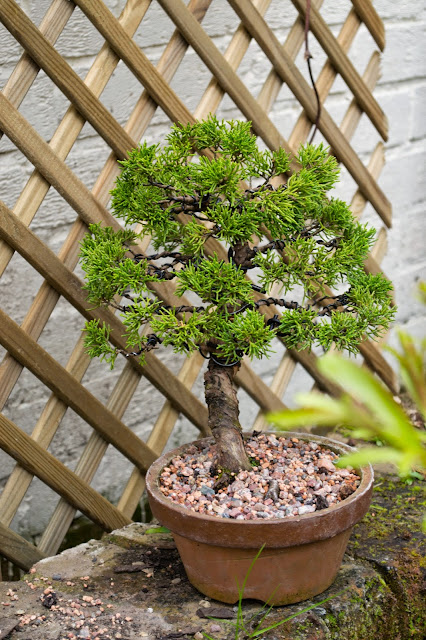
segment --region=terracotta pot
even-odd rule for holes
[[[196,513],[172,502],[161,493],[158,483],[159,474],[173,457],[185,451],[186,445],[160,457],[149,469],[145,480],[152,512],[162,525],[171,530],[188,577],[193,586],[207,596],[226,603],[236,603],[239,597],[238,585],[242,585],[250,565],[260,548],[265,545],[263,550],[253,567],[245,586],[243,597],[256,599],[275,605],[289,604],[311,598],[328,588],[335,578],[340,566],[352,528],[366,513],[370,504],[374,473],[369,465],[361,470],[361,483],[357,490],[345,500],[326,509],[309,514],[278,519],[245,521],[228,519]],[[324,437],[286,432],[274,435],[294,437],[315,442],[341,454],[353,451],[350,447]],[[211,439],[197,441],[206,445]]]

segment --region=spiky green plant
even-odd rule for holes
[[[243,356],[258,359],[271,353],[273,340],[278,336],[287,347],[308,349],[315,345],[327,349],[333,344],[354,353],[363,337],[375,337],[388,327],[395,313],[390,304],[390,283],[380,275],[367,275],[362,265],[373,242],[374,232],[355,221],[346,203],[326,196],[339,177],[337,162],[323,146],[302,146],[296,158],[299,168],[283,181],[282,176],[290,173],[290,160],[284,149],[260,151],[248,122],[220,122],[212,115],[205,121],[185,126],[173,126],[164,146],[143,144],[129,153],[111,196],[115,215],[125,221],[125,230],[117,232],[93,224],[81,247],[82,264],[86,275],[89,300],[98,305],[111,305],[121,312],[129,352],[140,357],[161,343],[187,355],[198,348],[209,361],[205,384],[210,426],[218,444],[218,466],[228,472],[251,468],[242,443],[233,378]],[[108,341],[109,328],[94,321],[87,323],[86,346],[90,355],[104,358],[113,365],[118,352]],[[194,304],[169,305],[153,293],[171,281],[177,295],[196,294]],[[152,253],[142,254],[137,245],[144,233],[152,235]],[[264,313],[273,304],[281,313],[268,318]],[[149,324],[152,333],[140,330]],[[255,280],[248,279],[249,272],[255,273]]]

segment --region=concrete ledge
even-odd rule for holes
[[[0,640],[50,640],[142,638],[149,640],[202,640],[204,631],[216,640],[235,638],[236,608],[203,598],[188,582],[171,536],[163,533],[146,533],[154,526],[135,523],[105,536],[101,541],[91,541],[38,563],[21,582],[0,583]],[[396,478],[386,475],[378,479],[370,512],[355,529],[342,567],[334,584],[325,593],[306,603],[276,608],[269,612],[261,627],[268,627],[295,616],[259,637],[268,640],[388,640],[423,639],[426,632],[426,621],[424,611],[425,579],[424,538],[420,530],[421,515],[425,501],[425,483],[403,484]],[[260,604],[254,601],[243,601],[244,619],[249,630],[259,622]]]

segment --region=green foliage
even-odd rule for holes
[[[147,291],[147,283],[158,279],[147,273],[147,265],[143,263],[136,263],[132,258],[128,257],[128,244],[135,242],[135,234],[130,230],[125,230],[114,233],[111,228],[102,228],[100,224],[94,224],[89,227],[90,233],[85,236],[81,244],[82,267],[86,274],[87,283],[85,287],[88,291],[89,299],[97,305],[111,301],[115,296],[123,294],[126,289],[132,289],[136,294],[141,294]]]
[[[127,229],[116,233],[94,224],[82,244],[81,254],[89,299],[96,304],[110,304],[121,312],[128,348],[141,354],[161,341],[179,352],[189,353],[199,348],[228,363],[240,360],[243,354],[255,359],[269,354],[274,336],[279,335],[288,346],[300,349],[318,345],[327,349],[334,343],[337,347],[355,352],[364,335],[375,337],[389,325],[394,312],[390,307],[389,284],[383,277],[366,275],[362,265],[373,240],[373,232],[355,222],[345,202],[326,198],[338,177],[338,164],[323,145],[301,147],[296,159],[301,168],[279,184],[272,179],[290,171],[290,159],[284,149],[260,151],[249,122],[224,122],[211,115],[206,121],[173,126],[164,146],[143,144],[129,153],[112,193],[112,206],[116,216],[124,220]],[[258,284],[269,297],[271,287],[279,282],[284,295],[300,286],[303,292],[299,303],[277,302],[282,317],[270,324],[261,313],[248,272],[255,271]],[[108,344],[105,327],[92,323],[85,340],[91,355],[99,355],[113,363],[116,353]],[[151,288],[160,289],[168,281],[174,282],[177,296],[196,295],[198,306],[168,306],[156,300]],[[348,286],[345,296],[326,300],[321,304],[308,306],[308,298],[329,295],[329,287]],[[139,236],[150,233],[156,255],[141,255],[138,246]],[[154,342],[141,335],[141,328],[148,324],[156,335]],[[216,241],[216,254],[208,244]],[[258,244],[253,251],[251,244],[255,239]]]
[[[118,354],[117,350],[109,343],[110,329],[105,323],[101,324],[96,320],[87,321],[85,328],[86,334],[85,342],[88,354],[91,358],[98,357],[102,360],[109,362],[112,370],[115,363],[116,358]]]
[[[204,260],[199,263],[190,262],[185,269],[181,270],[177,275],[177,295],[181,296],[188,290],[195,292],[202,300],[221,307],[228,305],[238,305],[242,302],[253,301],[253,293],[251,285],[244,275],[243,270],[235,269],[232,264],[219,259],[215,253],[209,260]]]
[[[412,337],[403,331],[398,331],[401,348],[401,353],[387,346],[387,350],[391,352],[397,360],[400,366],[400,374],[404,385],[417,406],[425,421],[426,421],[426,340],[422,340],[418,346]]]
[[[367,446],[354,453],[342,457],[339,462],[339,466],[353,465],[358,468],[366,464],[385,461],[396,463],[402,477],[406,476],[414,469],[426,470],[426,433],[413,426],[405,412],[389,392],[366,368],[362,368],[336,354],[329,353],[318,361],[318,368],[329,380],[343,388],[345,393],[338,400],[316,392],[299,395],[297,399],[303,408],[271,414],[269,418],[278,428],[289,429],[316,424],[330,426],[344,425],[350,428],[354,437],[374,441],[379,440],[386,445],[379,447]],[[426,408],[423,403],[426,391],[425,364],[420,365],[420,354],[414,347],[413,341],[403,334],[401,342],[403,352],[397,356],[402,361],[405,379],[415,399],[419,401],[419,408],[426,418]]]
[[[192,313],[188,319],[178,319],[172,309],[166,311],[161,315],[152,320],[151,327],[160,338],[165,346],[170,345],[174,347],[175,352],[187,353],[196,349],[198,344],[202,344],[205,339],[205,333],[203,330],[203,325],[204,317],[200,314],[196,312]]]

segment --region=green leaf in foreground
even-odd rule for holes
[[[160,527],[156,527],[148,529],[144,532],[147,534],[153,534],[166,533],[170,533],[170,531],[169,529],[165,527],[159,526]]]

